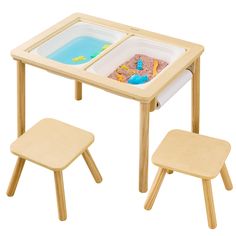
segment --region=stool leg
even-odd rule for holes
[[[154,203],[159,190],[164,178],[167,171],[166,169],[160,168],[159,169],[153,183],[149,193],[146,201],[144,207],[146,210],[150,210],[152,207]]]
[[[63,178],[62,171],[54,171],[54,175],[56,191],[57,199],[58,210],[59,218],[61,221],[66,220],[67,216],[66,206],[65,197],[64,189]]]
[[[224,164],[220,172],[221,174],[222,179],[224,183],[225,188],[228,190],[232,190],[233,187],[230,176],[229,175],[226,165]]]
[[[84,151],[84,153],[82,153],[84,159],[90,171],[93,176],[94,180],[95,180],[97,184],[98,183],[102,182],[102,177],[94,161],[93,160],[91,155],[89,151],[88,150]]]
[[[18,159],[15,166],[10,182],[8,187],[7,194],[9,197],[14,195],[17,185],[19,181],[19,179],[25,163],[25,160],[21,158],[18,158]]]
[[[211,182],[210,180],[206,180],[202,179],[204,193],[206,209],[208,221],[208,224],[209,228],[213,229],[216,228],[217,225],[215,212],[214,205],[213,197],[212,192]]]

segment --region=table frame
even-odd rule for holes
[[[82,100],[82,83],[86,83],[91,85],[121,96],[136,100],[140,102],[140,146],[139,150],[140,154],[139,165],[139,192],[146,192],[148,189],[148,160],[149,138],[149,113],[155,110],[156,104],[156,96],[178,76],[183,70],[187,69],[191,70],[193,74],[192,83],[192,131],[199,134],[200,98],[200,56],[203,51],[203,46],[151,32],[125,25],[86,15],[77,13],[70,16],[12,51],[12,56],[17,62],[17,122],[18,136],[22,135],[25,131],[25,64],[32,65],[64,77],[70,78],[75,80],[75,100]],[[30,53],[30,51],[64,30],[79,21],[88,22],[100,25],[124,32],[128,34],[116,44],[111,46],[107,53],[128,38],[135,35],[141,37],[171,44],[185,48],[186,52],[178,59],[166,70],[162,72],[157,80],[152,82],[152,86],[149,86],[145,89],[141,89],[122,83],[117,83],[117,81],[107,79],[107,78],[87,72],[86,69],[106,54],[100,55],[80,69],[59,63]],[[9,195],[14,194],[18,182],[24,165],[25,161],[19,157],[16,164],[9,186],[11,186],[8,190]]]

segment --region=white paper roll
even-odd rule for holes
[[[174,80],[158,95],[156,99],[157,100],[157,104],[156,109],[160,109],[167,101],[183,87],[192,77],[192,72],[189,70],[185,70]]]

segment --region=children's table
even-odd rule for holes
[[[75,80],[75,94],[76,100],[82,100],[82,83],[85,83],[117,95],[138,101],[140,104],[140,142],[139,147],[140,151],[139,168],[139,192],[146,192],[148,188],[148,160],[149,138],[149,113],[155,110],[158,96],[162,91],[170,86],[183,71],[187,69],[192,72],[192,131],[198,134],[199,130],[200,87],[200,57],[204,48],[200,45],[137,28],[79,13],[75,13],[12,51],[12,56],[17,62],[17,114],[18,136],[22,135],[25,131],[25,64],[40,68],[61,76]],[[130,57],[131,53],[158,53],[169,61],[169,65],[150,82],[142,86],[136,86],[114,80],[107,77],[118,64]],[[85,63],[77,66],[59,62],[48,58],[48,55],[74,38],[78,36],[83,36],[87,35],[106,40],[110,42],[109,46]],[[17,184],[25,161],[19,157],[16,164],[14,174],[16,178],[15,187]]]

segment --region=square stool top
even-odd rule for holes
[[[219,173],[230,151],[230,144],[226,141],[213,138],[189,132],[185,131],[177,130],[173,130],[168,133],[159,146],[155,152],[152,159],[153,163],[158,166],[167,169],[191,175],[205,179],[211,179],[216,177]]]
[[[54,171],[64,169],[74,160],[81,154],[92,144],[94,140],[94,136],[90,133],[73,126],[66,124],[57,120],[48,118],[42,120],[35,125],[17,139],[11,146],[11,152],[19,156],[24,159],[28,160],[45,167]]]

